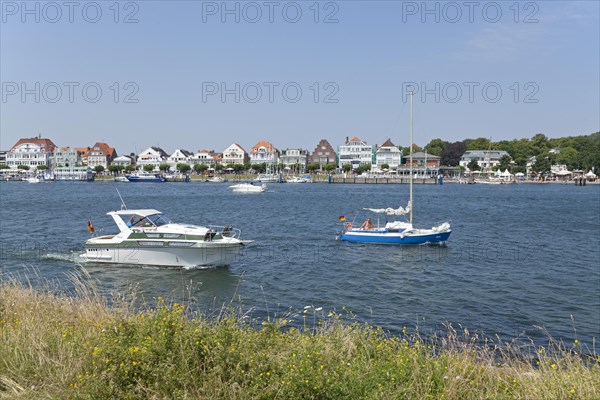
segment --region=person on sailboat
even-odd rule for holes
[[[372,218],[369,218],[365,221],[364,221],[360,228],[361,229],[367,230],[371,230],[373,226],[371,219]]]

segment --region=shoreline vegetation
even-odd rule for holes
[[[169,399],[203,398],[234,399],[352,399],[600,399],[600,356],[577,341],[567,344],[550,340],[547,347],[518,345],[485,338],[466,329],[456,330],[449,326],[443,335],[425,338],[405,330],[398,336],[390,336],[379,328],[359,323],[346,315],[331,312],[317,323],[308,325],[318,309],[306,309],[295,319],[305,320],[304,329],[291,322],[292,315],[260,321],[253,320],[239,308],[225,307],[215,315],[207,316],[194,313],[188,306],[156,298],[152,305],[139,305],[134,293],[116,296],[109,302],[96,292],[88,277],[74,276],[75,294],[69,296],[54,288],[35,289],[12,278],[0,281],[0,399],[74,398]]]

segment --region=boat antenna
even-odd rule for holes
[[[121,201],[121,210],[127,210],[127,207],[118,189],[119,188],[115,188]]]
[[[411,90],[410,95],[410,147],[409,158],[410,168],[409,191],[410,213],[410,217],[409,221],[411,225],[413,221],[413,93]]]

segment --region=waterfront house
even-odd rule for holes
[[[315,149],[308,159],[308,163],[312,163],[319,164],[321,171],[324,167],[324,166],[330,163],[337,163],[337,156],[336,152],[330,144],[326,139],[322,139],[317,145]]]
[[[176,149],[167,159],[167,164],[169,164],[171,172],[177,170],[177,164],[184,164],[191,165],[191,161],[193,156],[193,153],[184,149]]]
[[[250,158],[247,152],[237,143],[232,143],[228,148],[223,151],[223,156],[222,163],[226,165],[229,164],[238,164],[242,165],[250,162]]]
[[[491,171],[494,166],[498,166],[500,163],[500,159],[504,156],[510,156],[506,151],[498,150],[469,150],[464,153],[460,160],[459,165],[463,167],[468,171],[467,165],[473,160],[477,160],[478,164],[482,171]]]
[[[52,164],[52,168],[63,168],[78,167],[83,165],[83,152],[76,148],[66,147],[61,148],[56,148],[53,155]]]
[[[40,136],[33,138],[21,138],[6,154],[6,164],[12,169],[16,169],[20,166],[27,166],[32,170],[37,170],[38,167],[42,166],[51,167],[52,159],[56,146],[50,139],[44,138]]]
[[[200,164],[204,164],[214,169],[215,165],[221,163],[222,158],[223,157],[213,151],[205,150],[200,150],[193,154],[190,158],[190,165],[193,166]]]
[[[441,157],[426,153],[427,152],[415,152],[412,157],[413,161],[413,166],[419,167],[430,168],[436,169],[440,167]],[[405,157],[406,166],[410,166],[409,160],[409,156]]]
[[[157,171],[160,164],[164,164],[169,156],[162,148],[153,146],[146,149],[139,154],[137,159],[137,163],[138,167],[142,168],[147,165],[153,165]]]
[[[0,151],[0,164],[5,165],[6,163],[6,155],[7,151]]]
[[[106,169],[117,155],[116,149],[112,147],[105,143],[98,142],[92,146],[87,155],[87,165],[93,169],[97,166],[101,166]]]
[[[382,170],[382,165],[387,164],[389,169],[396,170],[402,163],[402,151],[396,146],[392,143],[390,139],[387,139],[382,145],[377,147],[376,154],[376,165],[378,169]]]
[[[92,170],[84,163],[84,155],[87,155],[90,148],[77,148],[66,147],[55,149],[52,162],[52,175],[55,180],[88,180]]]
[[[126,167],[130,166],[131,165],[135,165],[135,158],[131,155],[123,155],[113,159],[111,165]]]
[[[349,141],[347,136],[344,145],[340,145],[338,148],[338,158],[339,156],[338,168],[342,169],[343,165],[350,164],[354,170],[355,169],[363,165],[374,164],[375,160],[375,155],[373,146],[369,145],[358,137],[354,137]]]
[[[308,158],[308,150],[298,149],[286,149],[282,154],[280,158],[280,163],[283,164],[286,170],[290,170],[301,173],[304,173],[306,170]]]
[[[260,141],[251,149],[250,154],[250,162],[253,164],[260,164],[265,163],[267,166],[267,168],[276,169],[279,158],[279,152],[270,142],[266,141]]]

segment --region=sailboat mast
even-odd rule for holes
[[[410,225],[413,221],[413,92],[410,92],[410,150],[409,155],[410,169],[409,190],[410,212]]]

